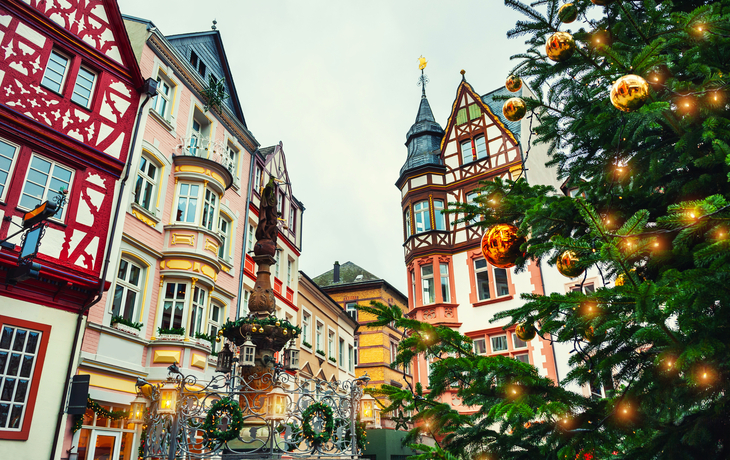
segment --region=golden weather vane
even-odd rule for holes
[[[421,75],[417,84],[422,87],[422,97],[425,97],[425,87],[429,82],[428,77],[424,74],[424,70],[427,64],[426,59],[421,55],[418,60],[419,60],[419,68],[421,71]]]
[[[418,60],[419,60],[419,70],[424,70],[427,65],[427,63],[426,58],[425,58],[421,55]]]

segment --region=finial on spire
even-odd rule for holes
[[[462,77],[462,81],[465,81],[465,73],[466,73],[464,69],[463,68],[460,72],[460,73]]]
[[[214,19],[212,22],[212,24],[211,29],[213,30],[217,30],[216,24],[217,26],[217,20]]]
[[[422,98],[426,98],[425,89],[426,85],[428,84],[430,80],[428,78],[424,73],[424,70],[427,64],[426,60],[423,56],[419,56],[419,68],[421,71],[421,75],[417,84],[418,86],[422,86]]]

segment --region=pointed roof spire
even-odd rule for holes
[[[434,118],[432,111],[425,92],[425,87],[428,82],[428,77],[423,73],[427,63],[425,59],[421,56],[419,59],[419,68],[422,72],[417,85],[422,86],[422,94],[416,119],[407,134],[406,145],[408,149],[408,156],[406,161],[401,170],[401,175],[407,171],[422,165],[431,164],[441,165],[440,152],[440,141],[444,134],[444,131]]]

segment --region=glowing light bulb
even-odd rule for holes
[[[627,410],[627,409],[624,408],[623,411],[625,413],[629,412]]]
[[[685,103],[685,107],[689,107],[691,105],[689,103]]]
[[[610,224],[611,223],[610,219],[607,219],[606,222],[606,224]]]
[[[658,241],[657,243],[656,241],[654,244],[655,247],[658,247],[659,245]]]
[[[717,95],[714,95],[714,100],[717,100]]]
[[[516,394],[517,392],[514,388],[512,391],[513,394]]]
[[[655,81],[659,81],[659,77],[657,76],[655,76],[654,79]]]
[[[693,219],[697,218],[696,217],[695,213],[690,213],[690,217]]]
[[[705,371],[703,374],[703,378],[707,378],[707,374]]]

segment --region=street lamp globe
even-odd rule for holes
[[[167,380],[160,389],[159,407],[157,413],[165,415],[174,415],[176,411],[176,407],[178,392],[176,385],[173,380]]]
[[[129,422],[138,425],[144,423],[144,415],[146,407],[147,400],[143,396],[138,394],[131,404]]]

